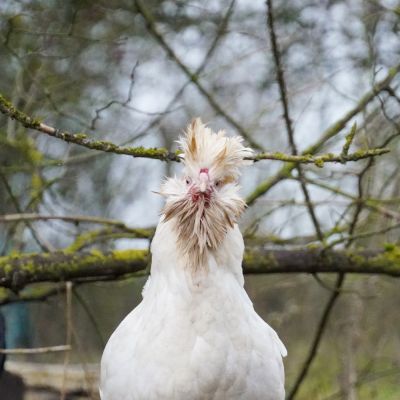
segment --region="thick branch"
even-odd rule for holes
[[[31,283],[69,281],[88,279],[110,279],[144,270],[148,264],[148,250],[121,250],[105,253],[96,250],[91,252],[76,252],[60,251],[51,253],[13,255],[0,258],[0,286],[11,288],[17,290]],[[340,272],[387,275],[396,277],[400,277],[400,249],[392,247],[385,251],[364,251],[354,252],[328,251],[322,252],[316,249],[294,250],[280,250],[250,249],[246,251],[243,264],[244,272],[248,274],[281,273],[335,273]]]

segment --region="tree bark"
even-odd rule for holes
[[[44,253],[12,255],[0,258],[0,285],[17,291],[30,283],[111,279],[115,279],[126,274],[131,274],[144,270],[149,263],[148,250],[120,250],[104,253],[97,250],[89,252],[77,252],[59,251],[51,253]],[[244,273],[249,274],[294,273],[348,273],[377,274],[400,277],[400,251],[395,246],[389,249],[372,251],[324,251],[320,249],[280,250],[269,250],[262,248],[253,248],[247,249],[244,255],[243,265]]]

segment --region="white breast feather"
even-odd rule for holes
[[[143,301],[121,323],[108,341],[101,361],[101,400],[284,400],[284,377],[282,357],[286,355],[286,350],[275,331],[257,315],[243,287],[244,280],[241,266],[244,248],[242,236],[234,220],[228,224],[225,232],[214,247],[206,247],[206,268],[197,269],[195,275],[182,253],[174,217],[169,219],[162,216],[151,246],[152,256],[151,276],[143,289]],[[224,132],[213,133],[197,119],[189,127],[185,138],[180,141],[184,156],[185,168],[192,172],[207,165],[215,174],[236,179],[239,173],[239,168],[252,151],[243,146],[240,139],[226,137]],[[172,178],[162,189],[169,202],[182,196],[182,183]],[[225,194],[227,199],[235,198],[237,189],[230,185]]]

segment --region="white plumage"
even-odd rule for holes
[[[151,246],[152,256],[151,274],[143,290],[143,300],[120,324],[107,343],[101,362],[101,399],[107,400],[284,400],[284,375],[282,357],[286,355],[286,349],[273,329],[257,315],[243,287],[244,282],[241,263],[244,249],[243,238],[235,222],[243,210],[244,204],[237,194],[236,180],[239,174],[239,167],[245,163],[244,158],[251,154],[251,150],[243,147],[239,138],[227,138],[222,131],[215,135],[197,119],[190,125],[181,145],[184,152],[185,176],[181,178],[171,178],[164,183],[161,192],[167,199],[165,208]]]

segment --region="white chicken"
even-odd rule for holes
[[[249,162],[244,159],[252,154],[252,150],[244,147],[240,137],[227,137],[223,131],[214,133],[197,118],[189,125],[185,137],[180,140],[184,169],[184,177],[167,179],[160,192],[167,200],[151,246],[152,257],[151,274],[143,290],[143,300],[121,323],[109,340],[102,356],[100,391],[102,400],[284,400],[284,374],[282,356],[286,356],[286,349],[273,329],[258,316],[243,286],[242,260],[244,249],[243,239],[236,222],[246,205],[239,196],[237,182],[240,167]]]

